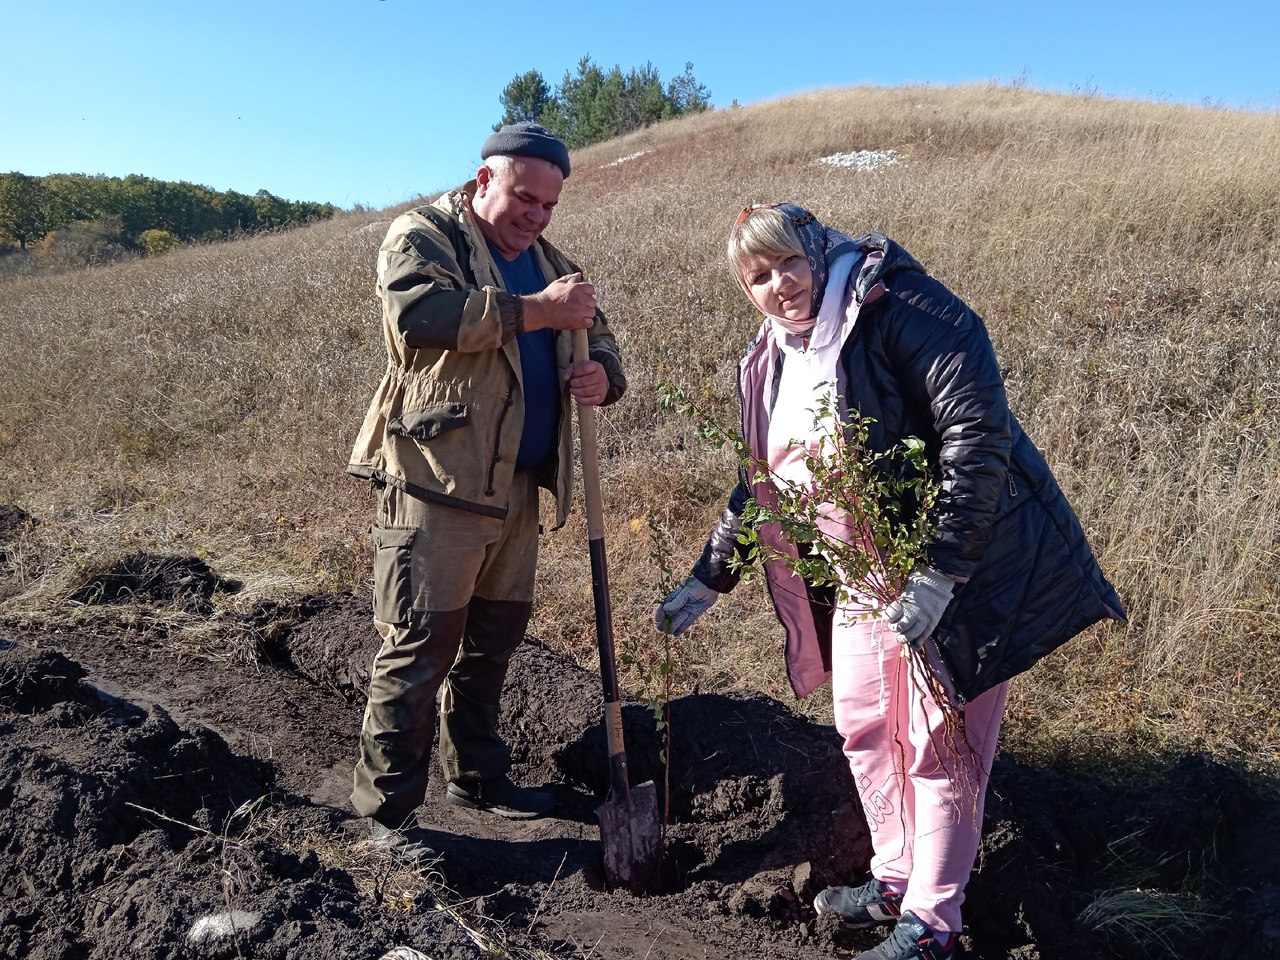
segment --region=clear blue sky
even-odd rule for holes
[[[1280,1],[1008,2],[920,0],[904,3],[619,2],[563,0],[556,4],[406,0],[138,0],[0,1],[0,48],[4,53],[4,82],[0,97],[0,172],[136,174],[252,193],[262,187],[286,199],[381,207],[461,183],[475,172],[482,141],[500,115],[499,93],[515,75],[538,68],[552,87],[588,52],[601,67],[655,65],[665,82],[681,72],[688,60],[718,107],[831,86],[1012,80],[1025,72],[1035,89],[1222,105],[1277,113],[1280,102]]]

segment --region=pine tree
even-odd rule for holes
[[[524,74],[516,77],[504,88],[500,98],[504,110],[503,117],[492,127],[496,131],[506,124],[530,121],[542,122],[544,112],[551,98],[550,89],[538,70],[530,70]]]
[[[691,62],[686,63],[684,73],[664,87],[658,72],[651,63],[624,73],[619,65],[604,72],[587,53],[578,61],[576,72],[567,71],[553,95],[537,69],[512,78],[499,97],[504,110],[503,118],[493,126],[495,130],[508,123],[530,120],[538,121],[558,136],[571,148],[577,148],[625,134],[655,122],[688,113],[700,112],[711,107],[708,91],[693,75]]]

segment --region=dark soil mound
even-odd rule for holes
[[[555,817],[529,822],[498,821],[443,803],[441,783],[434,783],[420,817],[443,851],[452,912],[439,911],[430,897],[398,893],[391,871],[373,875],[341,851],[361,830],[345,806],[369,667],[377,642],[363,598],[317,597],[227,621],[268,642],[270,662],[246,664],[177,657],[143,633],[25,633],[0,647],[0,956],[66,959],[132,957],[378,958],[395,944],[410,944],[432,958],[521,957],[521,943],[564,958],[839,957],[877,942],[876,933],[844,933],[813,915],[811,897],[828,883],[860,880],[870,852],[837,734],[761,694],[745,691],[688,696],[673,703],[665,893],[645,900],[604,889],[594,809],[609,790],[598,678],[529,642],[513,658],[501,724],[513,748],[516,780],[550,784],[561,803]],[[1270,859],[1280,839],[1280,808],[1228,767],[1191,756],[1139,781],[1080,776],[1029,767],[1002,756],[993,774],[980,865],[967,891],[968,955],[976,958],[1221,957],[1280,953]],[[634,780],[653,779],[666,791],[659,738],[648,710],[628,704],[623,719]],[[482,944],[501,924],[513,939],[499,946]]]
[[[10,504],[0,504],[0,602],[19,592],[17,586],[12,579],[14,562],[10,545],[28,525],[35,523],[34,518],[20,507]]]
[[[164,858],[181,851],[199,831],[222,824],[241,803],[268,792],[271,769],[260,761],[236,756],[209,730],[183,731],[159,708],[147,712],[84,683],[84,670],[61,654],[6,643],[0,661],[0,702],[6,709],[0,721],[0,841],[6,854],[0,864],[0,889],[6,896],[0,911],[0,930],[12,956],[62,955],[36,952],[60,940],[74,942],[88,920],[89,904],[76,896],[114,883],[139,860],[132,847]]]
[[[240,589],[240,584],[217,577],[204,561],[197,558],[139,553],[126,556],[112,569],[94,576],[71,595],[70,600],[87,604],[135,604],[175,608],[191,613],[206,615],[213,612],[212,598],[215,592],[233,593]]]
[[[206,728],[183,730],[158,705],[145,710],[84,683],[85,671],[60,653],[5,642],[0,656],[0,846],[0,956],[33,960],[82,958],[273,957],[374,957],[407,934],[357,891],[349,874],[322,868],[314,853],[298,856],[255,828],[255,801],[266,800],[272,789],[272,764],[232,753],[221,738]],[[453,925],[440,920],[425,927],[441,946],[466,940]],[[235,937],[216,934],[228,919],[239,928]],[[459,956],[475,956],[469,946]]]
[[[34,519],[24,509],[12,504],[0,504],[0,545],[5,543],[15,538],[18,532]],[[0,550],[0,560],[4,553]]]

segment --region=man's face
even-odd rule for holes
[[[497,176],[487,163],[477,173],[477,189],[472,202],[472,208],[482,233],[504,258],[512,260],[528,249],[549,224],[563,185],[563,174],[555,164],[538,158],[512,157]]]

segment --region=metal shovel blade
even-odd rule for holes
[[[627,795],[619,797],[615,791],[596,811],[600,824],[606,880],[610,889],[625,888],[641,896],[659,892],[662,845],[659,811],[655,783],[648,781],[630,788]]]

